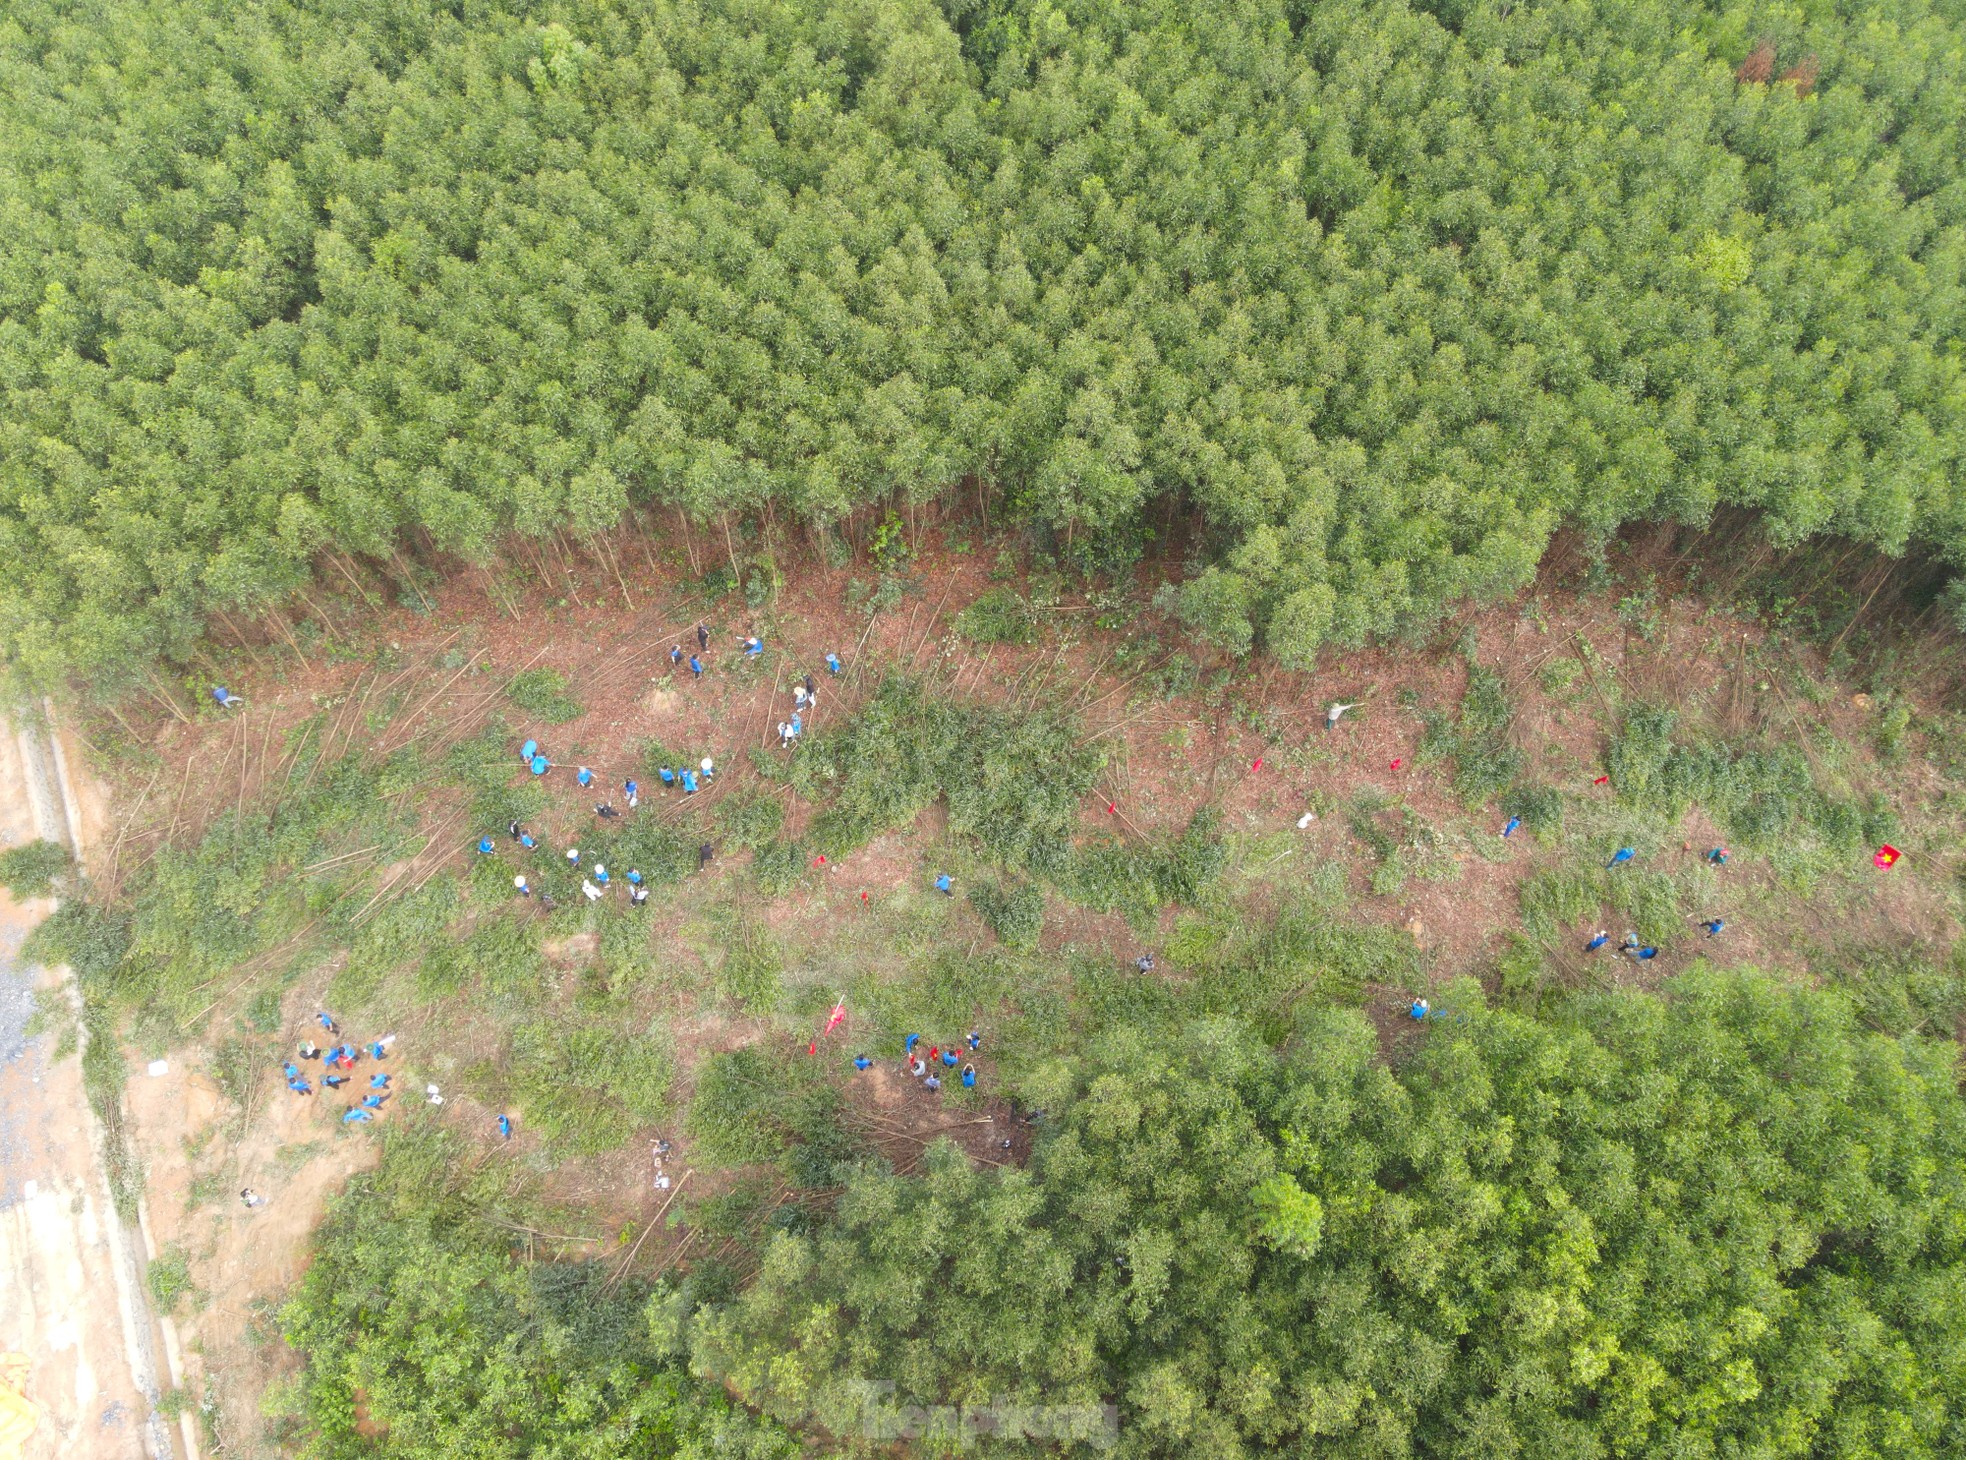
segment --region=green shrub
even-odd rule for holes
[[[71,857],[65,846],[43,839],[38,839],[0,851],[0,884],[20,899],[43,897],[52,893],[57,880],[65,874],[71,865]]]
[[[702,1066],[685,1122],[695,1161],[707,1166],[738,1166],[773,1160],[812,1140],[829,1149],[833,1146],[838,1095],[808,1062],[786,1060],[754,1046],[713,1054]]]
[[[1918,1034],[1950,1039],[1966,1011],[1966,946],[1956,946],[1944,956],[1935,956],[1936,950],[1920,944],[1911,944],[1848,948],[1828,959],[1835,979],[1850,990],[1866,1023],[1894,1037]]]
[[[1604,891],[1601,873],[1551,869],[1534,873],[1522,882],[1518,894],[1524,925],[1533,936],[1549,942],[1599,917],[1604,903]]]
[[[673,1055],[654,1027],[638,1031],[620,1029],[582,1018],[570,1020],[537,1020],[521,1026],[513,1035],[507,1061],[511,1093],[533,1132],[572,1155],[591,1155],[620,1148],[639,1130],[668,1114],[668,1096],[674,1073]]]
[[[967,895],[983,920],[1006,946],[1026,952],[1037,947],[1043,926],[1044,903],[1042,894],[1036,886],[1026,883],[1004,887],[989,883],[983,883],[972,887]]]
[[[166,1245],[147,1265],[145,1277],[153,1300],[161,1311],[173,1314],[184,1300],[196,1295],[198,1290],[191,1277],[189,1254],[181,1244]]]
[[[720,804],[717,815],[727,844],[758,852],[776,840],[784,822],[784,806],[780,797],[768,795],[754,795],[729,799]]]
[[[805,845],[797,841],[770,843],[754,853],[752,871],[759,888],[768,895],[781,895],[798,886],[807,871],[809,854]]]
[[[1508,741],[1512,717],[1501,675],[1474,662],[1470,655],[1468,683],[1456,722],[1436,712],[1425,717],[1421,751],[1450,759],[1454,768],[1454,786],[1457,796],[1471,806],[1489,802],[1516,781],[1522,770],[1523,754]]]
[[[530,718],[550,724],[563,724],[578,718],[584,713],[584,707],[569,694],[566,678],[551,668],[541,667],[524,671],[515,677],[507,689],[507,694],[515,706],[524,711]]]
[[[1687,915],[1682,903],[1679,889],[1670,876],[1640,867],[1625,867],[1605,876],[1610,902],[1622,919],[1648,944],[1669,943],[1684,937],[1688,933]]]
[[[974,643],[1029,645],[1037,639],[1037,620],[1030,604],[1012,587],[1000,586],[989,589],[957,615],[954,622],[957,632]]]
[[[762,924],[752,919],[738,918],[728,920],[722,930],[723,957],[718,970],[718,988],[723,996],[740,1004],[749,1013],[765,1013],[777,1006],[784,967],[783,952],[776,940]]]
[[[1808,830],[1830,845],[1851,851],[1889,839],[1896,827],[1892,812],[1879,795],[1860,803],[1830,795],[1819,788],[1804,756],[1793,747],[1737,749],[1717,740],[1691,745],[1677,740],[1678,713],[1665,707],[1635,706],[1629,709],[1608,753],[1608,769],[1620,798],[1675,818],[1695,803],[1705,808],[1734,839],[1765,846],[1797,830]]]
[[[1502,797],[1499,809],[1504,817],[1520,818],[1525,828],[1540,837],[1558,831],[1562,825],[1563,801],[1561,794],[1552,786],[1518,780]]]

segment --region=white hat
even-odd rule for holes
[[[706,756],[701,759],[701,769],[705,772],[709,772],[713,770],[714,765],[713,758]]]
[[[518,888],[523,888],[527,885],[526,878],[522,875],[516,875],[513,879],[513,885]]]

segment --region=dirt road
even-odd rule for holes
[[[26,1033],[39,989],[58,1002],[63,998],[59,975],[21,960],[21,941],[55,905],[46,899],[17,904],[0,890],[0,1350],[18,1350],[31,1359],[28,1396],[42,1407],[41,1425],[25,1446],[26,1460],[162,1460],[175,1454],[171,1431],[153,1409],[157,1390],[149,1314],[142,1302],[137,1256],[117,1219],[96,1161],[91,1123],[77,1058],[55,1058],[55,1035]],[[13,727],[0,720],[0,845],[13,846],[40,836],[67,841],[73,832],[44,750],[22,744]]]

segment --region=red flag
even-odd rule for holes
[[[1254,761],[1252,765],[1252,772],[1260,771],[1263,763],[1262,759],[1259,755]]]
[[[1109,814],[1116,814],[1116,803],[1109,801],[1108,805],[1106,809]]]
[[[1608,783],[1608,775],[1601,775],[1592,782],[1593,786],[1603,785]]]
[[[1403,762],[1403,758],[1396,757],[1391,760],[1390,765],[1390,769],[1395,772],[1401,769]]]
[[[861,895],[863,903],[865,905],[868,901],[868,893],[864,890]]]
[[[830,1034],[845,1018],[845,1010],[844,1001],[842,998],[834,1008],[822,1034]]]
[[[1899,860],[1902,854],[1894,847],[1888,844],[1884,844],[1874,853],[1873,860],[1874,866],[1880,869],[1889,869]]]
[[[816,857],[813,865],[818,866],[826,865],[827,859],[823,854]]]
[[[808,1051],[808,1055],[816,1055],[816,1038],[809,1044]]]

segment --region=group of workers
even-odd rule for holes
[[[921,1081],[925,1090],[938,1091],[942,1088],[941,1070],[959,1068],[959,1083],[966,1089],[975,1087],[977,1078],[974,1062],[961,1059],[956,1041],[946,1045],[930,1045],[926,1058],[916,1052],[921,1039],[920,1034],[910,1033],[905,1036],[902,1067],[903,1072]],[[972,1030],[963,1043],[972,1055],[979,1049],[982,1037],[980,1031]],[[871,1067],[875,1060],[863,1053],[854,1057],[853,1064],[857,1070],[864,1071]]]
[[[283,1071],[288,1089],[297,1096],[310,1097],[315,1093],[314,1084],[300,1062],[320,1062],[318,1078],[322,1089],[338,1093],[347,1086],[351,1095],[366,1089],[342,1113],[343,1124],[371,1124],[396,1092],[392,1088],[392,1073],[378,1068],[368,1075],[365,1086],[354,1073],[365,1058],[381,1066],[397,1038],[393,1033],[363,1044],[342,1040],[340,1026],[326,1010],[317,1010],[316,1020],[335,1043],[325,1050],[310,1040],[300,1042],[294,1058],[284,1062]],[[439,1085],[427,1082],[424,1089],[425,1102],[434,1106],[445,1103]],[[510,1116],[502,1113],[495,1117],[500,1136],[509,1140],[513,1127]],[[266,1200],[249,1189],[242,1190],[242,1200],[250,1209],[263,1205]]]

